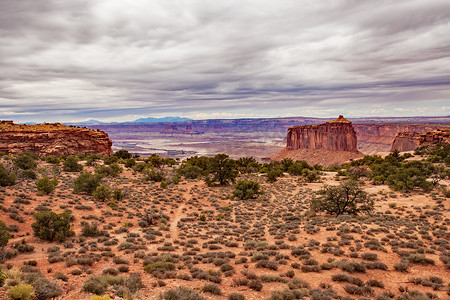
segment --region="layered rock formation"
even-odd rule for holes
[[[287,143],[286,148],[273,156],[272,159],[279,160],[286,158],[290,158],[296,160],[304,160],[311,164],[318,163],[327,166],[342,163],[351,159],[362,157],[362,154],[357,151],[357,140],[356,133],[351,122],[341,116],[335,120],[320,124],[295,126],[288,129],[287,138]]]
[[[397,150],[401,152],[413,150],[420,146],[425,145],[431,145],[439,143],[443,143],[450,144],[450,129],[440,129],[438,130],[430,131],[425,133],[413,132],[399,132],[395,138],[392,144],[391,151]]]
[[[0,121],[0,152],[16,154],[27,151],[35,153],[41,156],[56,155],[54,156],[69,155],[73,155],[81,153],[95,153],[105,155],[111,155],[113,152],[111,148],[112,143],[107,134],[103,131],[77,127],[68,127],[58,123],[49,124],[27,125],[15,124],[11,121]]]

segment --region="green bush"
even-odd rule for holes
[[[3,255],[3,251],[6,246],[7,245],[9,240],[11,237],[8,226],[1,220],[0,221],[0,261],[2,261]]]
[[[33,215],[36,221],[35,223],[31,224],[33,230],[35,235],[42,239],[49,241],[64,241],[66,238],[74,235],[74,231],[70,230],[71,224],[71,213],[68,211],[58,214],[52,211],[41,211]]]
[[[93,198],[100,201],[104,201],[108,200],[111,196],[111,191],[108,187],[101,185],[97,187],[93,193]]]
[[[15,174],[6,170],[2,164],[0,164],[0,186],[11,186],[15,184],[16,178]]]
[[[1,288],[4,284],[7,277],[6,273],[3,270],[1,266],[0,267],[0,286]]]
[[[119,150],[114,153],[114,157],[115,156],[120,159],[130,159],[132,156],[132,154],[127,151],[122,149],[123,150]]]
[[[83,168],[83,166],[79,164],[77,159],[75,156],[71,155],[67,157],[63,164],[63,170],[69,172],[78,172],[82,170]]]
[[[7,295],[9,299],[14,300],[29,300],[33,299],[34,295],[34,290],[32,286],[28,284],[19,284],[9,288],[7,291]]]
[[[267,180],[268,182],[273,183],[277,181],[278,177],[284,176],[283,175],[283,171],[280,169],[273,169],[268,171],[267,172]]]
[[[45,161],[48,163],[55,164],[59,164],[60,161],[58,157],[54,156],[47,156],[46,158],[45,156]]]
[[[44,176],[36,182],[37,189],[40,193],[48,195],[54,191],[58,182],[55,176],[51,181],[47,176]]]
[[[100,184],[101,180],[101,177],[92,174],[88,172],[82,172],[77,178],[75,181],[73,193],[86,193],[90,195],[93,193]]]
[[[203,292],[210,293],[214,295],[220,295],[222,294],[221,290],[219,286],[215,284],[207,284],[203,286],[202,285],[201,291]]]
[[[35,154],[31,153],[25,152],[16,157],[15,161],[14,159],[14,164],[17,168],[25,170],[37,168],[37,165],[36,159],[38,158]]]
[[[248,180],[240,180],[234,185],[233,197],[236,198],[243,200],[251,199],[258,195],[262,193],[262,191],[260,191],[260,187],[259,183],[254,181]]]
[[[36,173],[32,170],[25,170],[21,173],[21,177],[25,179],[31,179],[33,180],[37,178],[37,177]]]
[[[84,282],[82,289],[85,292],[94,294],[99,295],[103,295],[105,292],[108,285],[105,281],[103,281],[98,277],[92,277],[90,278]]]

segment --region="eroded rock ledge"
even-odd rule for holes
[[[81,153],[95,153],[105,155],[111,155],[113,152],[111,148],[112,143],[107,134],[100,130],[92,130],[87,128],[75,127],[68,127],[58,123],[47,123],[35,125],[29,125],[15,124],[11,121],[0,121],[0,152],[15,154],[27,151],[35,153],[41,156],[46,156],[53,155],[57,156],[66,155],[73,155]]]

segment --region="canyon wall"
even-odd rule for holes
[[[0,121],[0,151],[9,154],[17,154],[23,152],[32,152],[41,156],[56,155],[54,156],[69,155],[75,155],[81,153],[95,153],[105,155],[112,155],[112,143],[107,134],[100,130],[92,130],[87,128],[73,127],[68,127],[57,123],[49,124],[27,125],[15,124],[10,121]]]
[[[450,129],[437,129],[439,130],[430,131],[425,133],[413,132],[399,132],[395,138],[392,144],[391,151],[397,150],[401,152],[406,151],[410,151],[415,149],[420,146],[427,145],[431,145],[439,143],[450,144]]]

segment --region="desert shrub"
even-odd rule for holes
[[[36,182],[37,189],[40,193],[48,195],[54,191],[58,182],[55,176],[51,181],[47,176],[44,176]]]
[[[196,292],[190,289],[182,287],[178,287],[178,288],[171,289],[166,291],[162,294],[159,295],[158,300],[205,300],[207,299],[201,296]]]
[[[30,282],[33,287],[35,291],[35,296],[37,300],[53,299],[61,295],[62,291],[60,287],[56,283],[49,280],[43,276],[37,276]]]
[[[203,286],[202,285],[201,291],[203,292],[210,293],[214,295],[221,295],[222,293],[219,286],[215,284],[207,284]]]
[[[157,261],[155,262],[154,262],[145,266],[144,269],[146,272],[156,276],[161,273],[164,273],[170,271],[174,271],[176,268],[175,264],[174,264],[170,262],[162,261]]]
[[[95,222],[94,222],[90,224],[87,222],[83,221],[81,225],[82,225],[82,236],[91,237],[95,237],[100,235],[101,233],[101,232],[98,228],[98,224]]]
[[[21,177],[25,179],[29,179],[33,180],[37,178],[37,177],[36,173],[32,170],[25,170],[21,173]]]
[[[248,284],[247,286],[251,289],[259,292],[260,291],[261,291],[263,287],[262,283],[258,280],[251,280]]]
[[[9,239],[11,238],[10,231],[7,225],[1,220],[0,221],[0,262],[2,261],[3,253],[4,248],[5,248],[8,243]]]
[[[77,178],[75,181],[73,193],[86,193],[90,195],[93,193],[100,184],[101,180],[101,177],[92,174],[88,172],[82,172]]]
[[[407,257],[406,258],[408,262],[415,264],[427,265],[429,264],[433,265],[435,264],[434,260],[427,258],[422,254],[411,254]]]
[[[344,213],[355,214],[362,212],[371,212],[374,208],[374,202],[369,197],[366,192],[361,189],[358,182],[350,180],[342,182],[339,186],[330,186],[326,185],[316,193],[320,197],[314,197],[311,201],[311,209],[315,211],[325,211],[330,214],[335,214],[338,216]]]
[[[36,163],[37,156],[34,154],[25,152],[16,157],[15,161],[14,159],[14,164],[17,168],[25,170],[33,169],[37,167],[37,161]]]
[[[267,172],[267,180],[268,182],[273,183],[277,181],[278,177],[284,176],[283,175],[283,171],[280,169],[272,169],[268,171]]]
[[[74,232],[70,230],[71,224],[71,213],[68,211],[58,214],[52,211],[41,211],[33,215],[36,221],[35,223],[31,224],[33,230],[35,235],[42,239],[50,241],[62,241],[66,238],[74,235]]]
[[[101,185],[97,187],[96,188],[92,195],[94,199],[101,201],[105,201],[109,199],[111,196],[111,189],[103,185]]]
[[[372,279],[366,282],[367,286],[374,287],[384,288],[384,283],[378,280]]]
[[[0,186],[10,186],[14,185],[16,181],[16,177],[14,173],[10,172],[7,171],[1,163],[0,165]]]
[[[227,300],[245,300],[245,296],[241,294],[235,293],[230,293],[232,294],[228,295]]]
[[[262,193],[260,190],[260,186],[259,183],[251,180],[240,180],[234,185],[233,197],[236,198],[243,200],[251,199],[258,195]]]
[[[72,155],[71,155],[67,157],[63,164],[63,170],[69,172],[78,172],[82,170],[83,168],[83,166],[82,165],[78,163],[78,161],[76,157]]]
[[[123,149],[116,151],[114,154],[117,158],[126,160],[131,158],[132,156],[133,155],[126,150]]]
[[[374,291],[371,287],[367,286],[362,286],[348,285],[344,287],[344,290],[348,293],[354,295],[371,295],[375,292]]]
[[[130,158],[128,159],[127,159],[124,166],[128,168],[130,168],[136,165],[136,161],[134,159]]]
[[[29,300],[33,299],[34,295],[34,290],[32,286],[28,284],[19,284],[9,288],[7,291],[7,295],[9,299],[14,300]]]
[[[68,275],[67,277],[64,273],[60,272],[57,272],[52,276],[56,279],[61,280],[65,282],[69,281],[68,280]]]
[[[112,198],[117,201],[119,201],[123,199],[124,197],[124,193],[119,189],[115,189],[112,194]]]
[[[409,271],[410,265],[407,261],[402,261],[394,265],[394,270],[401,272],[405,272],[405,273]]]
[[[108,286],[106,282],[102,281],[99,277],[92,277],[90,278],[84,282],[82,289],[85,292],[94,294],[98,295],[102,295],[105,293],[107,286]]]
[[[378,258],[376,253],[363,253],[362,255],[361,253],[361,258],[365,260],[372,261],[376,261]]]
[[[295,278],[293,278],[288,284],[289,289],[293,290],[306,288],[307,290],[310,286],[309,283],[301,279]]]
[[[58,157],[54,156],[47,156],[46,158],[45,156],[45,161],[48,163],[55,164],[59,164],[60,161]]]
[[[355,261],[348,262],[344,260],[338,263],[338,267],[344,271],[345,271],[349,273],[364,273],[366,272],[366,268],[365,265],[362,264]]]
[[[1,288],[4,284],[7,277],[6,273],[3,270],[1,266],[0,267],[0,286]]]
[[[185,177],[187,179],[196,179],[202,176],[204,172],[205,171],[201,168],[197,166],[193,165],[182,165],[178,170],[179,175],[181,175]]]

